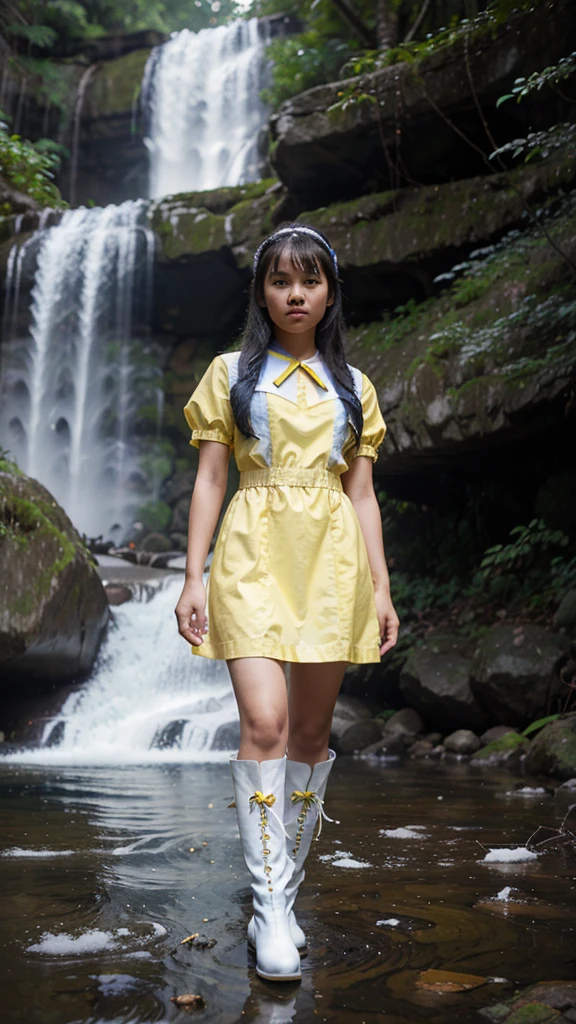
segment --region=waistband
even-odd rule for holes
[[[240,472],[239,488],[258,486],[288,486],[326,488],[343,491],[342,483],[339,475],[328,470],[297,467],[271,467]]]

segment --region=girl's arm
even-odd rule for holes
[[[205,612],[206,594],[203,578],[204,568],[226,490],[230,449],[227,445],[218,441],[202,440],[199,446],[199,463],[190,505],[186,573],[183,590],[175,610],[180,635],[193,645],[198,646],[203,642],[202,635],[207,629]]]
[[[382,643],[380,647],[381,656],[396,644],[398,635],[399,621],[391,600],[389,576],[385,558],[380,510],[373,486],[372,459],[367,456],[357,456],[353,461],[348,471],[343,474],[341,478],[344,490],[353,505],[362,530],[366,546],[375,593],[376,605]]]

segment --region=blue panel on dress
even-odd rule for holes
[[[264,391],[255,391],[250,406],[250,417],[253,429],[260,439],[252,451],[251,455],[258,454],[263,458],[266,465],[271,467],[272,463],[272,447],[269,420],[269,415],[267,393]]]
[[[335,411],[333,437],[332,446],[327,464],[327,469],[336,464],[346,463],[343,454],[343,449],[348,437],[349,429],[348,411],[346,406],[339,396],[335,402]],[[354,387],[360,401],[361,400],[362,388],[362,371],[348,364],[347,365],[353,376]]]

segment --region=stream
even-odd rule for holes
[[[4,830],[0,868],[3,897],[3,1021],[33,1024],[122,1024],[196,1019],[224,1024],[241,1021],[356,1024],[386,1020],[393,1024],[481,1024],[479,1009],[536,980],[574,979],[576,887],[573,852],[553,846],[533,860],[517,863],[485,863],[486,848],[523,846],[538,825],[557,827],[562,817],[545,790],[519,791],[527,784],[507,773],[479,771],[467,764],[393,763],[342,756],[336,763],[327,796],[326,809],[340,824],[325,823],[319,843],[312,851],[297,914],[310,939],[301,984],[273,985],[257,978],[244,933],[250,913],[250,892],[239,844],[228,764],[217,762],[75,765],[3,763],[0,769],[0,796]],[[486,982],[469,992],[440,994],[416,987],[421,972],[431,968],[481,976]],[[174,1006],[171,996],[199,992],[206,1000],[205,1010],[191,1014]],[[213,948],[193,948],[180,942],[196,931],[217,942]]]

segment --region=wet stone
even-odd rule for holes
[[[457,754],[472,754],[479,750],[481,745],[480,741],[476,735],[471,731],[466,729],[460,729],[453,733],[444,740],[444,746],[447,751]]]
[[[505,1019],[507,1024],[546,1024],[551,1021],[558,1020],[560,1016],[558,1012],[550,1007],[540,1003],[533,1002],[525,1005],[515,1010]]]
[[[427,757],[431,755],[434,749],[434,744],[426,740],[417,740],[409,749],[409,754],[411,758]]]
[[[441,994],[468,991],[482,986],[488,982],[486,977],[441,970],[430,969],[421,973],[416,983],[416,987]]]

